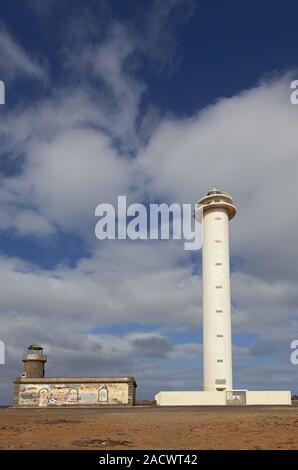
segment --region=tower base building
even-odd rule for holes
[[[158,406],[221,406],[226,405],[230,406],[249,405],[291,405],[291,391],[259,391],[237,390],[232,390],[230,391],[162,391],[155,395],[155,399]]]

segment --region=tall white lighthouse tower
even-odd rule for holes
[[[199,200],[196,207],[195,215],[196,219],[203,223],[203,239],[202,262],[203,284],[203,338],[204,384],[204,391],[220,391],[233,389],[232,372],[232,353],[231,320],[230,273],[229,244],[229,222],[237,212],[231,195],[214,187],[208,194]]]
[[[203,280],[203,345],[204,367],[204,391],[161,391],[154,396],[158,406],[186,406],[193,405],[197,406],[224,405],[232,406],[237,405],[291,405],[291,391],[252,391],[244,389],[233,389],[232,368],[231,310],[230,278],[229,239],[229,221],[236,215],[236,208],[230,194],[213,187],[207,194],[197,202],[195,212],[195,219],[203,224],[202,268]]]

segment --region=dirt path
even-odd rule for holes
[[[137,407],[122,409],[38,409],[34,410],[22,409],[0,409],[0,449],[151,449],[291,449],[298,449],[298,407],[243,407],[239,408],[217,407],[193,407],[189,408],[175,407],[164,408]]]

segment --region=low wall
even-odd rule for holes
[[[291,391],[246,391],[246,404],[249,405],[291,405]]]
[[[135,391],[136,385],[133,378],[93,378],[85,378],[76,379],[62,378],[50,378],[46,379],[42,378],[37,379],[25,378],[15,380],[14,406],[19,407],[50,407],[73,406],[93,406],[116,405],[135,405]]]
[[[226,405],[226,396],[225,392],[221,392],[215,391],[216,392],[194,391],[163,391],[155,395],[155,399],[158,406],[191,406]]]
[[[216,406],[227,405],[227,394],[231,392],[221,391],[210,392],[206,391],[160,391],[155,397],[157,405],[162,406]],[[243,402],[236,401],[233,403],[229,402],[229,405],[233,406],[252,405],[291,405],[291,391],[248,391],[242,390],[243,398]],[[236,397],[239,391],[235,391]]]

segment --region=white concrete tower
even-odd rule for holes
[[[220,191],[214,187],[208,194],[199,200],[196,206],[195,219],[203,223],[202,273],[203,277],[203,347],[204,369],[204,391],[233,390],[232,373],[232,353],[231,320],[230,273],[229,244],[229,220],[233,218],[236,213],[236,209],[232,198],[228,193]]]

